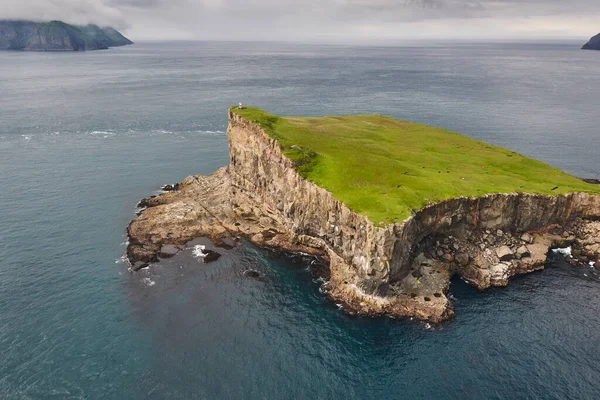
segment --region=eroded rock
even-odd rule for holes
[[[324,292],[347,311],[361,315],[388,315],[394,317],[413,317],[433,322],[440,322],[455,315],[452,305],[446,295],[452,275],[458,273],[472,285],[481,289],[507,284],[511,276],[543,268],[548,250],[554,239],[552,230],[570,221],[578,221],[580,228],[563,228],[573,234],[582,251],[597,258],[600,242],[589,237],[599,232],[596,226],[590,226],[589,218],[600,217],[600,197],[579,193],[557,196],[519,194],[492,194],[477,198],[458,198],[426,206],[405,221],[377,227],[366,216],[355,213],[325,190],[304,179],[295,171],[293,163],[283,155],[279,144],[257,125],[231,113],[228,133],[230,148],[230,165],[209,177],[192,175],[179,184],[176,189],[148,199],[142,204],[146,209],[128,227],[129,243],[127,253],[131,264],[155,262],[165,245],[180,245],[198,237],[207,237],[217,244],[227,239],[247,238],[256,245],[288,252],[300,252],[319,256],[329,264],[330,279],[323,285]],[[530,254],[516,261],[510,247],[520,249],[525,244]],[[414,262],[418,250],[430,255],[419,262]]]
[[[511,249],[507,246],[502,246],[500,247],[495,249],[495,252],[500,261],[509,261],[513,259],[514,258],[514,254]]]

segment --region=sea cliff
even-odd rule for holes
[[[280,143],[257,124],[230,110],[228,132],[230,164],[209,177],[192,176],[160,196],[146,199],[139,204],[146,209],[128,227],[129,242],[127,253],[134,271],[162,258],[171,256],[188,241],[204,235],[219,243],[228,238],[246,238],[257,245],[290,252],[300,252],[320,256],[329,264],[328,280],[323,288],[330,298],[349,312],[364,315],[388,315],[394,317],[412,317],[433,322],[440,322],[454,315],[452,304],[447,295],[451,276],[457,274],[479,289],[506,285],[512,276],[544,268],[549,248],[556,246],[571,246],[586,263],[595,263],[600,252],[600,225],[594,221],[600,217],[600,197],[586,193],[569,193],[558,195],[515,193],[497,193],[474,197],[462,197],[434,203],[416,211],[405,220],[388,224],[374,223],[364,214],[353,211],[330,192],[301,176],[297,170],[298,164],[285,155]]]
[[[0,50],[48,51],[76,51],[99,50],[128,45],[133,43],[114,28],[107,27],[101,28],[96,25],[77,26],[68,24],[61,21],[40,22],[26,21],[0,20]]]

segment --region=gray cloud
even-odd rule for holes
[[[94,23],[128,29],[134,37],[148,38],[227,39],[241,37],[247,39],[291,39],[372,37],[394,38],[427,36],[441,32],[451,36],[464,37],[482,35],[486,36],[545,35],[566,36],[583,35],[583,31],[592,28],[594,18],[600,16],[600,0],[334,0],[79,0],[0,0],[0,18],[17,18],[43,20],[59,19],[72,23]]]

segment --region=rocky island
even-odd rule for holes
[[[52,21],[43,23],[27,21],[0,20],[0,50],[50,51],[74,51],[97,50],[133,44],[132,42],[115,29],[110,27],[101,28],[96,25],[78,26],[70,25],[60,21]]]
[[[598,34],[590,39],[582,48],[582,49],[587,50],[600,50],[600,34]]]
[[[436,324],[455,315],[448,293],[450,280],[455,274],[479,289],[507,285],[511,277],[544,268],[551,247],[571,247],[571,262],[594,266],[600,254],[600,186],[577,179],[557,169],[514,152],[444,130],[377,115],[365,115],[317,118],[279,117],[255,108],[235,108],[229,109],[228,139],[231,163],[211,176],[190,176],[164,193],[143,200],[139,205],[144,208],[128,228],[127,256],[134,271],[176,253],[187,242],[200,236],[212,239],[218,245],[229,239],[245,238],[261,247],[321,257],[329,267],[323,292],[350,313],[369,316],[413,317]]]

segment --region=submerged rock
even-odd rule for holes
[[[162,246],[159,255],[159,257],[164,258],[168,258],[172,257],[177,254],[180,250],[180,248],[179,247],[175,245],[171,245],[167,244]]]
[[[205,263],[210,263],[218,260],[221,256],[221,254],[215,251],[209,250],[205,250],[204,253],[206,254],[204,258],[203,259]]]
[[[260,278],[261,276],[260,272],[256,270],[252,269],[248,269],[243,272],[243,275],[248,278]]]

